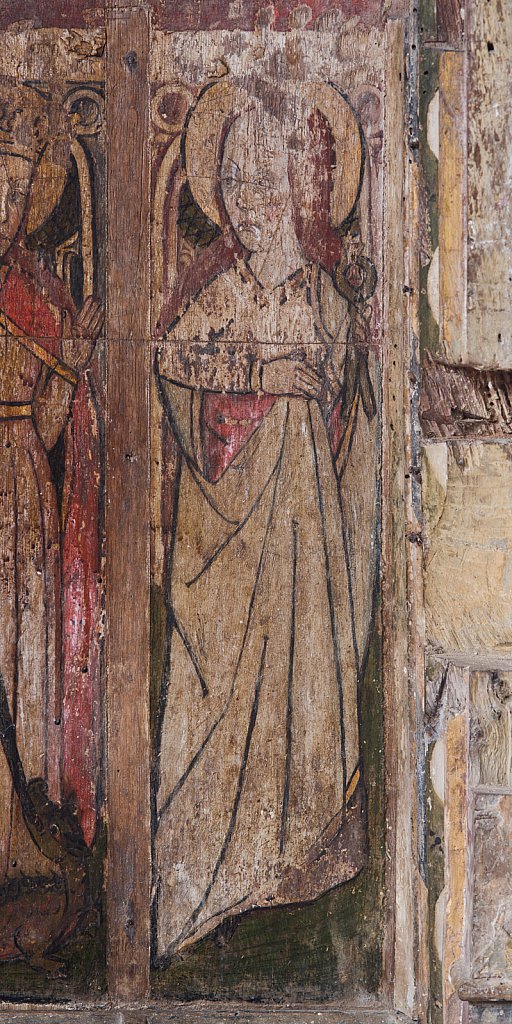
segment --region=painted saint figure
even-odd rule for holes
[[[154,839],[156,964],[160,964],[234,915],[250,909],[305,902],[354,877],[365,863],[366,839],[358,692],[369,640],[376,566],[377,422],[374,408],[361,409],[360,364],[372,400],[376,370],[372,352],[358,363],[353,353],[367,346],[367,324],[335,284],[334,268],[341,255],[339,235],[332,227],[349,219],[358,198],[364,152],[359,126],[348,101],[332,87],[316,82],[299,97],[260,81],[237,86],[227,83],[205,90],[188,120],[186,143],[188,181],[197,203],[223,230],[224,264],[182,308],[165,335],[156,361],[161,393],[181,454],[167,582],[170,634],[157,734]],[[356,452],[361,497],[344,493],[344,472]],[[355,511],[358,533],[350,533]]]
[[[59,802],[62,793],[61,582],[61,534],[55,485],[47,455],[65,428],[82,370],[86,367],[102,325],[102,311],[90,297],[78,314],[65,287],[26,246],[27,219],[32,218],[39,225],[55,206],[59,195],[53,193],[65,174],[63,167],[51,167],[47,100],[34,88],[1,84],[0,105],[0,481],[0,666],[26,777],[44,779],[51,799]],[[49,875],[51,869],[28,835],[6,761],[0,751],[0,882],[12,877]]]

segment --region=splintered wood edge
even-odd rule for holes
[[[96,1011],[88,1009],[58,1010],[40,1006],[27,1010],[7,1011],[0,1008],[0,1024],[3,1020],[8,1024],[53,1024],[232,1024],[314,1024],[413,1024],[410,1020],[402,1015],[398,1016],[391,1010],[378,1004],[370,1007],[341,1006],[326,1003],[285,1006],[263,1004],[213,1003],[202,1001],[198,1003],[183,1004],[170,1003],[164,1008],[160,1005],[126,1009]]]
[[[458,989],[458,997],[463,1001],[471,1003],[489,1003],[512,1002],[512,980],[504,981],[501,979],[495,979],[491,978],[485,980],[477,979],[464,982]]]

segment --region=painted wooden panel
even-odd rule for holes
[[[103,796],[103,474],[104,356],[102,334],[104,295],[104,196],[103,35],[93,30],[62,36],[52,30],[2,34],[3,76],[0,86],[1,147],[0,452],[0,706],[2,745],[0,760],[0,988],[2,996],[102,990],[101,873],[105,835]]]
[[[32,777],[27,750],[40,762],[53,799],[43,813],[65,813],[80,865],[71,875],[63,859],[41,892],[72,892],[65,930],[44,940],[36,903],[17,940],[0,972],[0,994],[38,998],[100,998],[106,949],[109,996],[141,1003],[147,996],[151,953],[153,996],[371,1000],[383,991],[403,1012],[420,1013],[425,997],[424,902],[416,785],[421,757],[415,731],[422,700],[418,636],[408,650],[407,622],[420,548],[409,549],[419,528],[405,461],[409,454],[402,246],[413,246],[409,209],[403,217],[403,28],[388,24],[380,2],[332,10],[322,3],[272,9],[235,3],[219,14],[214,5],[111,3],[106,10],[52,3],[33,20],[36,4],[15,0],[18,31],[5,35],[6,87],[38,104],[33,146],[49,138],[33,179],[15,179],[30,230],[22,245],[48,265],[33,274],[29,328],[19,324],[6,297],[23,261],[9,247],[4,295],[7,371],[25,351],[44,366],[33,396],[5,394],[6,421],[21,433],[34,418],[43,444],[44,487],[36,480],[40,525],[26,563],[38,560],[29,612],[41,635],[10,661],[32,671],[38,656],[50,667],[42,698],[29,717],[13,701],[6,662],[5,747],[17,785],[21,834],[37,841],[43,783],[25,791],[10,720],[17,717],[21,757]],[[14,117],[5,106],[6,131],[26,136],[23,102]],[[7,497],[21,500],[9,437]],[[37,729],[43,717],[49,738],[22,743],[24,722]],[[60,334],[43,319],[45,304],[66,315]],[[18,629],[27,591],[19,588],[12,604]],[[100,899],[106,842],[106,922]],[[62,825],[48,818],[52,842],[61,842]],[[127,1020],[152,1016],[142,1010],[112,1013]],[[417,202],[417,182],[410,170],[411,206]],[[106,304],[106,343],[100,325]]]
[[[380,360],[383,341],[383,286],[387,265],[382,229],[386,181],[383,164],[386,141],[386,49],[382,32],[352,29],[341,34],[316,33],[155,32],[151,53],[153,157],[152,259],[155,372],[152,401],[152,668],[154,746],[153,817],[154,896],[152,937],[155,993],[240,995],[298,991],[304,996],[372,989],[378,983],[382,953],[378,925],[382,894],[382,669],[374,623],[380,539]]]

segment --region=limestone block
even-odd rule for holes
[[[506,442],[494,443],[436,443],[425,446],[423,464],[423,495],[426,539],[424,592],[427,635],[430,645],[437,651],[462,653],[470,661],[476,657],[490,658],[488,665],[512,654],[512,447]]]

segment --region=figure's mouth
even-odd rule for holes
[[[237,226],[237,230],[241,233],[246,233],[259,237],[261,233],[261,228],[256,224],[250,221],[240,221]]]

